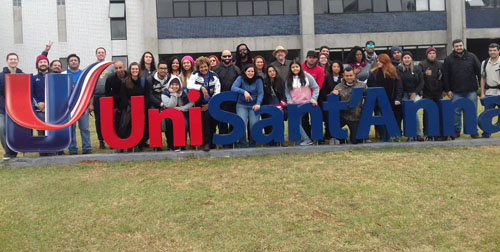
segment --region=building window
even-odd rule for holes
[[[160,18],[183,17],[210,17],[233,16],[254,16],[277,15],[298,15],[298,0],[157,0],[157,17]]]
[[[466,0],[466,7],[469,8],[500,8],[500,0]]]
[[[127,40],[126,13],[126,8],[124,0],[111,0],[109,7],[109,14],[111,30],[111,40]]]
[[[57,5],[60,6],[65,6],[65,0],[57,0]]]
[[[112,61],[122,61],[124,64],[126,70],[128,67],[128,56],[126,55],[122,55],[118,56],[112,56]]]
[[[320,14],[351,13],[362,13],[371,12],[375,13],[386,12],[403,12],[426,11],[445,11],[445,0],[314,0],[314,4],[315,14]],[[486,1],[500,1],[500,0],[483,0]]]
[[[16,7],[22,7],[22,5],[21,0],[13,0],[13,6]]]

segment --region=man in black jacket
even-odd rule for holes
[[[480,63],[477,57],[472,53],[465,50],[463,40],[457,39],[452,42],[454,51],[446,57],[443,67],[444,71],[444,88],[450,99],[457,100],[463,98],[471,100],[477,109],[477,99],[478,81],[480,77]],[[455,133],[455,138],[460,136],[462,116],[461,109],[455,109],[455,121],[454,125]],[[473,134],[471,138],[478,138],[479,134]]]
[[[218,76],[220,81],[221,87],[221,92],[230,91],[233,83],[240,74],[240,68],[234,64],[232,64],[232,55],[230,50],[224,50],[221,55],[221,63],[213,70]],[[232,102],[226,102],[221,105],[221,108],[225,111],[231,112],[236,114],[236,103]],[[220,121],[218,125],[220,134],[225,134],[229,133],[232,129],[228,125],[227,123],[222,123]]]
[[[123,61],[115,61],[114,66],[115,72],[107,76],[105,87],[105,97],[113,97],[114,103],[114,115],[115,129],[117,133],[118,131],[120,114],[120,110],[118,109],[120,102],[120,89],[122,85],[122,81],[124,80],[127,75]]]

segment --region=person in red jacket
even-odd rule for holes
[[[306,59],[302,65],[303,70],[313,76],[321,91],[324,81],[324,70],[317,64],[318,60],[318,56],[316,52],[311,50],[312,51],[308,51]]]

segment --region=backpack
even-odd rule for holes
[[[481,73],[481,77],[482,75],[485,79],[485,89],[488,89],[493,87],[491,87],[489,86],[486,81],[487,74],[486,69],[486,67],[490,59],[489,56],[487,59],[482,62]],[[495,70],[499,73],[500,76],[500,64],[499,65],[499,69]],[[495,87],[493,88],[498,88],[499,87]]]

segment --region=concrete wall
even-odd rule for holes
[[[288,35],[296,35],[300,34],[299,15],[286,15],[284,16],[250,16],[228,17],[212,17],[190,18],[159,18],[157,22],[158,24],[158,39],[164,39],[191,38],[210,38],[233,37],[246,37],[265,36]]]
[[[486,8],[482,9],[466,9],[466,28],[500,28],[500,8]]]
[[[300,36],[297,35],[293,36],[278,36],[256,37],[246,37],[224,38],[213,38],[191,39],[159,39],[159,54],[181,54],[212,52],[218,52],[227,49],[234,52],[236,50],[236,46],[241,43],[246,43],[251,51],[257,51],[274,50],[276,46],[281,45],[288,49],[301,49],[301,43]]]
[[[446,30],[447,26],[446,17],[446,12],[399,12],[395,13],[365,13],[353,14],[327,14],[315,15],[314,21],[316,34],[330,34],[353,33],[389,32],[416,31],[441,30]]]

